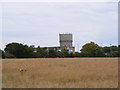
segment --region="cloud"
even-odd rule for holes
[[[77,43],[79,43],[81,47],[83,44],[92,40],[98,43],[103,43],[103,45],[109,45],[110,43],[115,44],[117,44],[117,22],[118,18],[117,17],[117,3],[109,3],[105,2],[99,3],[94,3],[91,2],[87,3],[4,3],[3,6],[3,48],[9,42],[15,41],[17,42],[21,42],[29,44],[33,44],[43,46],[57,46],[59,45],[58,34],[61,33],[73,33],[74,37],[74,45],[75,47]]]
[[[1,2],[118,2],[120,0],[1,0]]]

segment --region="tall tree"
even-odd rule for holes
[[[91,57],[104,56],[104,51],[103,53],[102,47],[101,47],[93,42],[91,42],[86,44],[85,44],[80,51],[81,51],[81,55],[84,56]]]

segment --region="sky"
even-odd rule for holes
[[[119,2],[119,0],[1,0],[1,2]]]
[[[59,34],[62,33],[72,33],[73,35],[73,46],[77,47],[76,48],[76,51],[80,50],[83,45],[92,41],[100,45],[104,46],[117,45],[118,43],[118,3],[116,2],[18,2],[5,2],[3,3],[2,4],[2,50],[8,43],[15,42],[21,43],[23,44],[39,46],[43,47],[50,46],[59,46]]]

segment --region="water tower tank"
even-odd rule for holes
[[[72,38],[72,34],[59,34],[59,37],[60,47],[64,47],[71,48],[72,46],[72,42],[73,42]]]

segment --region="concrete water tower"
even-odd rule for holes
[[[59,40],[61,49],[62,47],[71,48],[73,47],[72,44],[73,41],[72,34],[59,34]]]

